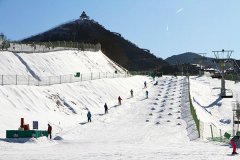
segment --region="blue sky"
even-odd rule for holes
[[[0,0],[0,13],[1,17],[0,26],[0,32],[3,32],[10,40],[19,40],[24,38],[47,30],[62,23],[72,20],[77,19],[84,10],[90,18],[103,25],[107,29],[122,34],[123,37],[133,42],[141,48],[147,48],[155,55],[164,59],[170,56],[179,54],[190,51],[198,53],[207,53],[207,57],[214,57],[212,50],[230,49],[234,50],[232,57],[240,59],[240,9],[240,0]]]

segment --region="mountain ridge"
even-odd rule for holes
[[[106,29],[101,25],[97,22],[93,20],[90,20],[88,16],[83,12],[79,19],[70,22],[64,23],[39,34],[34,35],[29,37],[22,40],[22,42],[38,42],[61,41],[68,41],[88,43],[96,44],[99,43],[101,44],[101,49],[103,53],[114,61],[121,65],[125,68],[129,70],[137,71],[144,70],[153,70],[157,69],[162,71],[163,69],[168,71],[173,70],[169,64],[161,58],[159,58],[154,55],[147,50],[139,48],[136,44],[133,43],[121,36],[122,35],[116,32],[112,32]]]
[[[187,52],[180,54],[171,56],[165,59],[167,62],[173,65],[173,64],[182,63],[188,63],[192,64],[196,63],[196,59],[201,58],[202,56],[196,53],[192,52]]]

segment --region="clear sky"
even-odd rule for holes
[[[212,51],[226,49],[234,50],[232,57],[240,60],[240,0],[0,0],[0,13],[1,17],[0,26],[0,32],[2,32],[11,40],[20,40],[24,38],[47,30],[62,23],[79,18],[80,15],[84,10],[90,18],[101,24],[107,29],[119,33],[125,38],[142,48],[150,49],[153,54],[164,59],[170,56],[180,54],[189,51],[199,53],[207,53],[207,57],[214,57]]]

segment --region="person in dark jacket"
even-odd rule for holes
[[[148,91],[146,89],[146,98],[148,98]]]
[[[232,154],[238,154],[236,151],[236,145],[239,140],[240,140],[240,136],[234,136],[230,141],[230,143],[233,149]]]
[[[48,126],[48,137],[49,135],[51,140],[52,138],[52,127],[49,123]]]
[[[121,105],[121,101],[122,99],[119,95],[118,100],[119,105]]]
[[[91,122],[91,112],[89,110],[87,114],[88,122]]]
[[[131,96],[132,98],[133,96],[133,90],[132,89],[130,90]]]
[[[147,84],[145,80],[144,83],[144,88],[147,88]]]
[[[178,78],[177,77],[177,73],[174,73],[174,77]]]
[[[108,113],[108,107],[106,103],[105,103],[104,107],[105,111],[105,115],[106,114]]]

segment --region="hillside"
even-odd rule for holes
[[[106,55],[111,59],[129,70],[134,71],[151,70],[156,68],[160,69],[164,67],[165,72],[169,72],[172,68],[166,62],[160,58],[158,58],[149,52],[145,49],[140,48],[131,42],[122,37],[119,33],[113,32],[106,29],[101,25],[94,20],[90,20],[88,16],[84,12],[79,19],[60,25],[51,29],[47,31],[30,37],[22,40],[22,42],[47,42],[52,41],[50,42],[61,41],[68,41],[90,43],[95,44],[100,43],[102,52]]]
[[[219,69],[219,64],[215,63],[217,60],[216,58],[204,57],[198,54],[190,52],[187,52],[182,54],[171,56],[164,60],[170,64],[179,66],[179,70],[181,70],[183,63],[183,69],[185,73],[188,69],[188,73],[189,72],[193,74],[199,73],[196,67],[191,64],[198,64],[198,68],[200,64],[204,67],[202,68],[212,68]],[[239,70],[240,62],[239,60],[231,59],[231,61],[225,61],[225,69],[234,69],[239,75]]]
[[[178,55],[174,55],[165,59],[165,61],[166,61],[171,64],[174,65],[180,63],[186,63],[195,64],[197,63],[196,58],[201,58],[201,56],[199,54],[191,52],[185,52],[187,53],[183,53]]]
[[[6,51],[0,51],[0,63],[2,64],[0,67],[0,73],[1,77],[0,84],[9,84],[7,85],[1,85],[0,94],[2,98],[1,103],[2,111],[2,115],[0,119],[3,123],[0,124],[0,137],[5,137],[5,130],[10,129],[17,129],[19,126],[19,121],[22,116],[30,123],[35,119],[41,122],[39,126],[44,128],[47,122],[56,123],[61,122],[61,124],[69,125],[69,121],[75,117],[81,117],[89,106],[93,112],[101,110],[100,104],[108,100],[109,104],[114,103],[115,99],[112,99],[112,96],[117,96],[121,93],[114,84],[113,79],[106,79],[114,74],[116,77],[120,74],[126,73],[123,69],[108,58],[101,51],[97,52],[83,51],[66,50],[64,51],[60,51],[44,53],[14,53]],[[76,72],[80,72],[84,81],[90,80],[88,76],[96,76],[98,80],[101,74],[101,80],[95,83],[91,81],[89,82],[62,84],[57,83],[57,85],[47,86],[42,87],[38,86],[29,85],[29,80],[38,79],[41,83],[45,80],[50,80],[54,82],[55,79],[61,76],[63,81],[65,77],[66,77],[71,79]],[[129,80],[127,83],[131,84],[132,89],[135,89],[134,82],[141,81],[144,79],[140,78],[133,78],[131,83]],[[123,78],[119,78],[118,85],[122,83],[122,87],[125,91],[129,89],[124,86],[126,83]],[[100,96],[96,92],[101,91],[104,95]],[[100,83],[108,84],[108,82],[111,84],[102,86]],[[108,87],[112,91],[106,90]],[[14,82],[18,80],[18,84]]]
[[[0,146],[2,150],[0,154],[0,159],[38,160],[43,159],[47,160],[54,159],[106,159],[184,159],[227,159],[231,149],[221,143],[217,144],[206,143],[199,139],[195,124],[192,118],[189,106],[188,81],[186,77],[175,77],[171,76],[155,77],[159,85],[153,85],[154,81],[151,77],[141,76],[133,76],[124,78],[104,78],[73,83],[56,84],[48,86],[16,85],[0,85],[0,107],[1,111],[0,122]],[[84,74],[93,71],[98,73],[103,72],[113,73],[117,70],[117,74],[125,71],[120,67],[115,65],[101,52],[77,51],[69,50],[44,53],[13,53],[5,51],[0,52],[1,60],[0,73],[5,76],[18,74],[27,76],[52,77],[67,74],[78,71]],[[204,140],[211,136],[209,129],[209,124],[214,124],[214,131],[218,132],[220,128],[223,133],[230,130],[232,124],[222,123],[221,118],[225,123],[232,115],[232,111],[228,109],[231,105],[231,99],[218,99],[219,90],[216,89],[220,82],[218,80],[207,77],[190,77],[192,98],[198,117],[205,125],[201,130],[204,134]],[[5,130],[17,130],[20,124],[20,118],[25,118],[25,123],[30,125],[31,130],[33,121],[39,121],[39,130],[45,130],[49,122],[53,127],[53,141],[45,137],[25,139],[6,138]],[[235,95],[239,89],[239,85],[227,82],[226,87],[232,89]],[[92,114],[92,122],[87,124],[86,115],[88,109]],[[104,114],[104,103],[108,103],[109,114]],[[118,105],[117,97],[122,96],[122,105]],[[130,96],[130,89],[134,90],[133,97]],[[142,88],[145,80],[148,88]],[[147,99],[145,91],[150,92]]]
[[[4,51],[0,52],[1,60],[0,58],[0,63],[3,64],[0,68],[0,75],[2,75],[0,82],[1,85],[39,85],[37,86],[56,84],[77,82],[104,78],[127,77],[128,71],[111,60],[100,51],[96,52],[87,51],[67,50],[63,51],[56,51],[44,53],[13,53],[8,51]]]
[[[0,60],[1,65],[0,68],[0,75],[19,75],[32,76],[32,73],[34,73],[38,76],[56,76],[63,75],[74,74],[79,71],[81,74],[88,73],[100,73],[98,72],[105,73],[107,72],[112,73],[116,71],[120,73],[126,72],[120,67],[116,65],[107,57],[100,51],[98,52],[83,51],[67,50],[64,51],[59,51],[44,53],[36,53],[32,54],[20,53],[14,53],[6,51],[0,52],[1,59]]]

